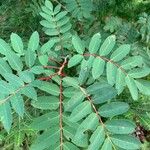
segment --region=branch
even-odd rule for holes
[[[60,134],[60,150],[63,150],[63,128],[62,121],[63,123],[62,114],[63,100],[63,96],[62,92],[63,94],[62,83],[62,79],[61,77],[60,87],[60,91],[59,104],[60,102],[59,107],[59,113],[60,117],[59,120]]]
[[[68,56],[64,58],[64,61],[59,70],[57,73],[57,74],[61,76],[60,86],[60,90],[59,103],[59,113],[60,117],[59,120],[60,134],[60,150],[63,150],[63,124],[62,126],[63,122],[63,116],[62,118],[63,114],[62,116],[63,110],[63,92],[62,83],[62,79],[63,73],[62,73],[64,68],[67,63],[67,60]]]
[[[119,69],[127,76],[128,75],[125,69],[123,68],[118,64],[112,60],[105,57],[94,54],[83,54],[83,56],[92,56],[102,59],[107,62],[111,62],[113,64]]]
[[[12,97],[15,95],[24,88],[30,84],[25,84],[25,85],[21,87],[15,91],[10,95],[4,99],[2,100],[0,100],[0,105],[4,104],[5,103]]]
[[[103,122],[101,117],[94,104],[93,105],[93,100],[91,99],[89,95],[84,88],[80,87],[80,89],[86,97],[88,101],[89,101],[91,105],[99,120],[100,125],[102,125],[102,126],[106,132],[105,131],[106,135],[110,141],[114,149],[115,150],[116,150],[115,146],[111,140],[108,132],[107,131],[107,130],[104,123]]]

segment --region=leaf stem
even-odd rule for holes
[[[59,113],[60,117],[59,120],[60,134],[60,150],[63,150],[63,128],[62,121],[63,123],[62,114],[63,100],[63,96],[62,92],[63,94],[62,83],[62,79],[61,77],[60,86],[60,90],[59,103],[60,103],[59,106]]]
[[[0,105],[4,104],[5,103],[12,97],[18,93],[20,91],[27,86],[29,85],[27,84],[23,85],[23,86],[19,88],[11,94],[2,100],[0,100]]]
[[[83,56],[92,56],[102,59],[107,62],[111,62],[113,64],[119,69],[127,76],[128,76],[128,75],[125,69],[115,62],[114,61],[103,56],[98,55],[94,54],[90,54],[86,53],[87,54],[83,54]]]
[[[115,150],[116,150],[116,148],[111,139],[108,132],[107,131],[107,130],[104,123],[103,122],[101,117],[94,104],[93,105],[93,100],[91,99],[89,95],[84,88],[80,87],[80,89],[86,97],[88,101],[89,101],[91,105],[99,120],[100,125],[102,125],[102,126],[106,132],[105,132],[107,137],[111,143],[114,149]]]

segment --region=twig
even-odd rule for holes
[[[43,68],[52,69],[59,69],[59,67],[53,66],[43,66]]]
[[[83,56],[93,56],[104,60],[105,61],[110,62],[120,69],[126,76],[128,75],[124,68],[123,68],[115,62],[112,60],[105,57],[94,54],[83,54]]]
[[[80,89],[86,97],[88,101],[89,101],[91,105],[99,120],[100,126],[101,124],[104,130],[106,129],[104,122],[103,124],[103,122],[101,117],[94,104],[93,105],[93,100],[91,99],[89,95],[84,88],[80,87]],[[115,146],[111,140],[109,134],[109,132],[108,134],[106,130],[106,135],[111,143],[114,149],[115,150],[116,150]]]
[[[12,97],[15,95],[21,90],[25,87],[29,85],[27,84],[24,85],[15,91],[10,95],[4,99],[2,100],[0,100],[0,105],[4,104],[6,102]]]
[[[62,83],[62,79],[61,77],[60,86],[60,91],[59,104],[59,113],[60,117],[59,120],[60,134],[60,150],[63,150],[63,128],[62,121],[63,123],[62,114],[63,100],[63,96],[62,92],[63,94]]]
[[[60,65],[62,64],[56,60],[52,58],[49,58],[49,60],[55,62]]]
[[[42,77],[38,79],[40,80],[47,81],[51,80],[54,76],[58,75],[58,73],[55,73],[47,77]]]

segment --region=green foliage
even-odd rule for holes
[[[91,17],[91,13],[93,10],[93,4],[91,0],[79,0],[81,1],[75,0],[63,0],[63,1],[66,5],[66,7],[70,13],[71,13],[73,17],[78,19],[79,20],[83,20],[81,19],[85,18],[87,19]]]
[[[46,0],[45,2],[45,6],[42,6],[42,12],[40,14],[44,20],[43,19],[40,23],[43,27],[44,32],[51,37],[51,39],[54,43],[58,43],[56,49],[59,50],[64,47],[65,47],[66,43],[67,42],[69,37],[71,37],[71,33],[70,32],[71,26],[69,18],[67,15],[68,12],[66,11],[61,11],[61,6],[60,4],[58,5],[54,8],[53,4],[50,1]]]
[[[150,16],[147,15],[149,14],[143,13],[141,17],[139,17],[138,23],[140,27],[140,32],[143,42],[144,40],[147,44],[150,40]]]
[[[128,11],[134,8],[135,12],[138,4],[133,0],[131,6],[124,1],[109,0],[105,1],[93,0],[65,0],[59,1],[55,0],[51,0],[40,1],[36,0],[28,3],[26,13],[41,19],[40,23],[45,35],[36,31],[32,33],[28,40],[20,37],[18,33],[11,33],[9,42],[0,38],[0,119],[1,123],[0,140],[0,147],[5,149],[54,150],[132,150],[137,150],[142,148],[141,139],[134,135],[137,125],[134,118],[138,118],[138,120],[147,130],[150,129],[149,123],[150,116],[149,109],[150,83],[149,79],[150,71],[150,55],[148,42],[149,40],[149,15],[145,13],[138,21],[132,22],[120,17],[125,15],[124,10]],[[115,10],[110,16],[111,9],[106,13],[104,8],[111,8]],[[97,8],[104,4],[101,11]],[[141,34],[142,40],[139,39]]]

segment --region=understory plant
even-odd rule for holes
[[[95,20],[93,12],[97,9],[94,1],[88,0],[62,0],[62,3],[56,0],[52,1],[46,0],[41,9],[40,15],[41,19],[40,23],[46,38],[41,40],[39,33],[36,31],[32,33],[28,41],[21,38],[18,34],[14,33],[10,34],[10,41],[0,40],[0,119],[2,123],[0,137],[0,141],[4,139],[7,134],[17,138],[15,143],[11,148],[15,150],[21,149],[38,150],[139,150],[142,146],[140,139],[135,135],[137,125],[135,121],[134,117],[129,117],[135,108],[138,101],[141,95],[150,96],[150,83],[147,79],[150,73],[150,67],[144,59],[145,54],[149,60],[148,46],[144,46],[148,49],[142,53],[135,52],[134,43],[124,42],[119,42],[118,33],[114,32],[122,25],[121,19],[113,28],[109,20],[103,31],[95,29],[96,32],[89,33],[92,24]],[[143,40],[149,41],[149,31],[142,31],[143,23],[140,18],[139,22],[141,35]],[[111,20],[117,21],[118,17],[112,17]],[[27,145],[24,139],[28,139]],[[1,147],[5,149],[3,142]],[[110,29],[111,33],[105,32]],[[126,93],[128,96],[121,96]],[[130,104],[128,98],[128,97],[130,97]]]

